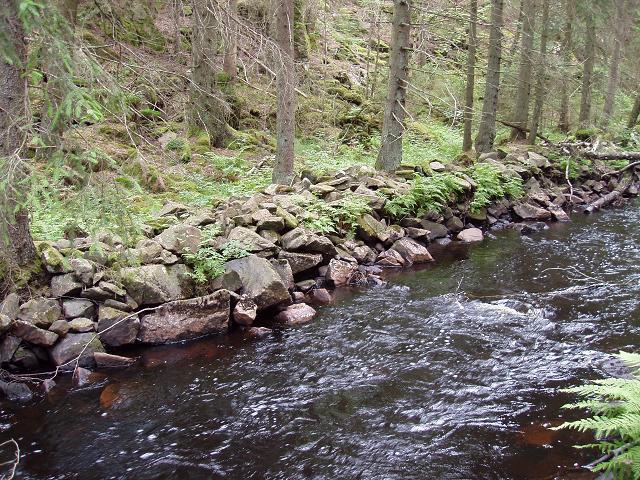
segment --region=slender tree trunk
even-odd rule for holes
[[[237,61],[238,39],[238,34],[237,25],[235,21],[237,17],[237,0],[229,0],[227,10],[228,16],[226,24],[227,34],[227,39],[225,43],[225,54],[223,60],[223,70],[231,81],[237,77]]]
[[[19,126],[26,122],[26,83],[22,77],[23,69],[26,64],[26,46],[23,27],[18,18],[18,0],[0,0],[0,31],[5,33],[4,55],[0,57],[0,180],[0,255],[0,294],[10,286],[13,270],[34,260],[36,252],[29,228],[29,216],[25,206],[27,173],[19,156],[24,137]]]
[[[580,110],[579,119],[580,124],[583,128],[589,126],[591,115],[592,91],[592,82],[595,60],[595,46],[596,40],[595,23],[594,14],[589,8],[586,14],[586,33],[585,56],[582,85]]]
[[[508,55],[504,62],[505,69],[510,67],[517,52],[518,45],[520,44],[524,15],[524,2],[527,0],[520,0],[518,17],[516,23],[516,29],[511,46],[509,50]]]
[[[409,74],[409,57],[411,18],[411,9],[410,0],[394,0],[392,48],[390,62],[388,95],[384,115],[380,149],[376,165],[376,169],[391,172],[395,171],[400,165],[402,161],[402,140],[404,131],[405,105]]]
[[[636,97],[634,103],[628,122],[628,128],[631,129],[635,127],[638,123],[638,118],[640,115],[640,94],[636,94]]]
[[[495,141],[497,108],[500,82],[500,76],[502,45],[502,32],[504,0],[492,0],[492,8],[489,47],[489,54],[482,114],[478,132],[476,139],[476,152],[480,154],[491,150]]]
[[[293,0],[293,12],[294,10],[293,27],[294,58],[299,61],[304,61],[308,59],[309,55],[309,46],[307,26],[305,19],[305,12],[307,0]]]
[[[527,127],[528,121],[531,86],[533,49],[534,39],[534,33],[536,10],[536,0],[523,0],[523,9],[524,13],[523,20],[521,53],[518,78],[518,84],[513,118],[512,123],[522,128],[513,128],[511,134],[511,140],[521,140],[525,138],[526,134],[523,129]]]
[[[176,54],[180,52],[181,48],[181,41],[180,20],[182,13],[181,0],[172,0],[173,28],[174,26],[173,39],[173,53]]]
[[[277,85],[277,145],[276,164],[273,171],[272,182],[280,184],[288,184],[292,181],[294,172],[295,106],[295,86],[296,80],[295,76],[293,31],[294,9],[293,0],[277,0],[276,32],[279,54],[276,59],[277,63],[276,81]]]
[[[227,120],[229,116],[229,108],[217,84],[217,73],[214,67],[214,61],[220,41],[219,28],[213,14],[207,6],[207,0],[193,0],[192,28],[192,69],[191,102],[189,113],[189,121],[191,125],[204,129],[209,134],[211,145],[216,146],[222,146],[227,135]]]
[[[464,126],[463,145],[463,151],[469,151],[473,148],[472,132],[474,97],[475,75],[476,52],[477,46],[477,24],[478,0],[470,0],[469,7],[470,18],[469,27],[468,45],[467,74],[465,96]]]
[[[528,141],[532,145],[536,143],[536,139],[543,112],[544,100],[546,90],[545,81],[546,77],[548,33],[549,27],[549,0],[543,0],[542,27],[541,39],[535,93],[535,102],[529,134]]]
[[[569,90],[570,86],[569,82],[571,77],[569,67],[571,63],[573,55],[573,25],[575,18],[575,0],[566,0],[566,11],[567,19],[564,28],[564,36],[562,48],[563,52],[562,55],[564,72],[561,81],[561,103],[558,128],[562,132],[567,133],[570,128]]]
[[[620,66],[622,55],[622,47],[624,40],[624,35],[625,31],[624,24],[626,23],[625,14],[625,5],[623,0],[615,0],[616,13],[615,20],[615,34],[613,40],[613,49],[604,106],[602,123],[604,127],[608,126],[610,122],[613,113],[616,94],[618,87]]]
[[[428,37],[427,32],[427,14],[426,10],[421,12],[419,16],[418,37],[418,47],[417,63],[419,67],[423,67],[427,62],[427,41]]]

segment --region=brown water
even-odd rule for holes
[[[323,310],[314,323],[255,342],[236,335],[189,344],[144,350],[138,367],[110,374],[95,385],[81,390],[67,389],[67,379],[46,399],[28,408],[0,405],[0,439],[16,438],[24,455],[16,478],[39,479],[220,479],[509,479],[594,478],[575,467],[592,459],[590,453],[577,451],[570,445],[590,438],[546,430],[562,416],[559,406],[568,400],[557,388],[623,371],[610,355],[620,349],[635,349],[640,338],[640,210],[635,206],[590,217],[576,216],[571,225],[553,225],[549,230],[525,238],[508,231],[471,248],[457,248],[440,254],[436,266],[391,277],[388,287],[343,293],[341,299]],[[567,271],[546,269],[575,267],[596,280],[575,280]]]

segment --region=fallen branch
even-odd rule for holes
[[[632,175],[625,175],[616,189],[603,197],[602,197],[588,205],[585,209],[585,213],[592,213],[596,211],[613,202],[619,198],[628,190],[632,183],[633,179]]]
[[[591,159],[604,160],[623,160],[636,161],[640,160],[640,152],[617,151],[611,152],[605,152],[585,151],[584,156]]]
[[[513,123],[497,119],[496,121],[508,127],[517,129],[518,130],[525,133],[530,133],[530,129],[521,126]],[[551,140],[540,133],[537,133],[537,137],[550,144],[552,144]]]
[[[640,161],[637,161],[632,163],[619,170],[612,172],[606,173],[602,175],[603,178],[609,176],[613,175],[617,175],[626,171],[638,165],[640,165]]]

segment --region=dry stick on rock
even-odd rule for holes
[[[602,175],[603,178],[609,176],[613,175],[617,175],[637,166],[640,165],[640,161],[637,161],[630,164],[619,170],[612,172],[606,173]]]
[[[530,133],[530,129],[526,127],[518,125],[514,123],[498,119],[496,121],[506,126],[511,128],[520,130],[524,133]],[[550,144],[553,143],[548,137],[546,137],[540,133],[537,133],[536,136],[542,140]]]
[[[592,213],[613,202],[619,198],[628,190],[632,183],[633,179],[633,175],[626,174],[616,189],[610,193],[602,197],[588,205],[585,209],[585,213]]]
[[[18,444],[15,439],[11,439],[0,443],[0,447],[7,445],[14,444],[15,450],[14,459],[10,461],[0,464],[0,466],[11,465],[11,467],[9,470],[8,475],[0,477],[3,480],[12,480],[15,476],[16,470],[21,458],[21,452]]]

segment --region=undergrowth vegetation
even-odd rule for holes
[[[204,284],[224,274],[225,270],[225,263],[231,260],[246,257],[249,253],[243,244],[237,241],[232,240],[227,242],[219,249],[209,245],[206,240],[196,252],[187,252],[182,255],[187,264],[193,268],[190,274],[195,281],[200,284]]]
[[[399,218],[411,215],[416,215],[421,216],[431,212],[439,213],[449,203],[456,198],[458,194],[462,193],[464,189],[456,175],[451,173],[437,173],[432,176],[426,177],[417,175],[410,183],[410,187],[408,192],[397,196],[389,200],[385,205],[385,209],[392,217]]]
[[[470,175],[476,184],[476,190],[472,201],[470,205],[470,210],[475,213],[487,206],[494,200],[507,196],[515,199],[520,198],[523,194],[523,188],[521,176],[505,174],[500,169],[493,165],[486,163],[476,163],[470,170]]]
[[[365,197],[354,194],[349,194],[334,202],[328,203],[320,199],[309,201],[305,199],[300,199],[299,204],[304,207],[305,211],[301,222],[312,231],[317,233],[328,234],[335,234],[343,231],[348,237],[352,237],[355,233],[358,220],[363,215],[372,211],[372,209]]]
[[[566,422],[555,429],[572,429],[582,432],[593,432],[596,442],[591,444],[577,446],[577,448],[595,448],[607,457],[592,467],[592,471],[608,473],[619,479],[640,479],[640,354],[620,352],[619,357],[632,371],[632,378],[617,378],[597,380],[587,385],[564,389],[563,392],[577,395],[581,400],[562,406],[566,409],[587,410],[593,416],[575,421]]]

